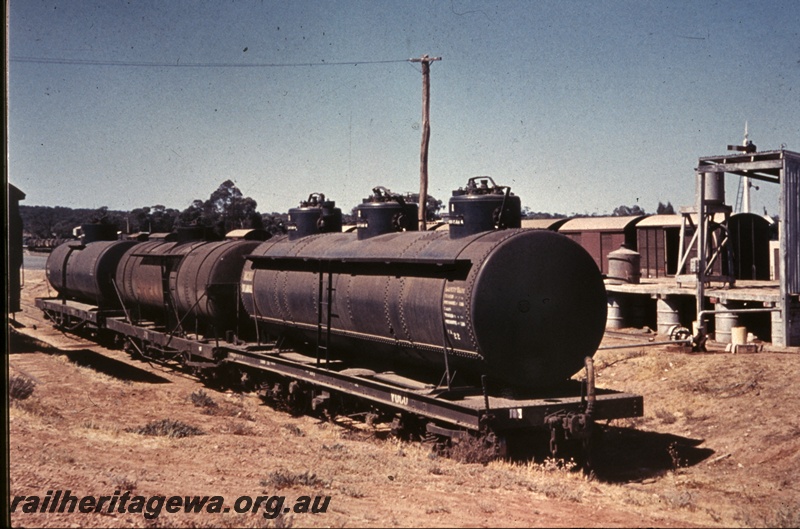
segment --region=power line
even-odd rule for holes
[[[151,67],[211,68],[258,68],[281,67],[302,67],[329,66],[378,64],[410,62],[410,59],[394,60],[364,61],[328,62],[323,61],[316,63],[181,63],[178,59],[175,63],[127,61],[108,61],[52,58],[42,57],[9,57],[10,62],[71,65],[106,66]]]

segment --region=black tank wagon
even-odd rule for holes
[[[242,298],[248,314],[274,336],[289,334],[299,343],[315,343],[318,326],[318,266],[331,271],[332,290],[323,292],[323,303],[331,296],[331,349],[369,354],[422,364],[440,377],[445,369],[445,353],[452,370],[473,375],[473,383],[482,374],[509,387],[546,387],[560,384],[581,368],[585,357],[593,354],[603,337],[606,315],[605,291],[599,271],[589,256],[574,242],[553,232],[526,230],[487,231],[452,240],[446,232],[408,232],[384,234],[362,241],[350,234],[312,235],[301,246],[285,239],[265,242],[253,252],[242,276]]]
[[[519,198],[482,176],[454,193],[447,219],[451,231],[415,232],[416,206],[380,187],[359,206],[357,233],[341,233],[341,211],[321,194],[314,194],[290,212],[290,234],[265,241],[156,241],[130,246],[117,258],[114,288],[119,303],[89,322],[138,356],[177,362],[206,379],[244,384],[268,399],[291,405],[295,411],[312,411],[333,416],[344,413],[391,421],[395,431],[459,439],[481,431],[501,449],[503,438],[523,431],[550,431],[552,453],[558,453],[563,440],[588,441],[595,420],[642,415],[641,396],[595,389],[591,357],[602,339],[606,316],[605,291],[600,273],[591,257],[578,244],[554,232],[519,229]],[[90,310],[103,313],[103,307],[88,307],[95,300],[61,297],[37,300],[37,304],[63,326],[60,314],[69,311],[72,323]],[[584,382],[569,379],[585,366]]]

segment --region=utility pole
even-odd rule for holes
[[[430,135],[429,110],[430,108],[429,100],[430,88],[430,63],[434,61],[439,61],[442,57],[430,57],[426,54],[421,57],[409,59],[410,62],[417,62],[421,63],[422,69],[422,78],[423,82],[422,89],[423,104],[422,119],[422,133],[420,163],[420,182],[418,227],[419,231],[426,231],[426,225],[428,174],[427,168],[428,154],[428,147]]]
[[[742,213],[750,213],[750,188],[752,185],[748,176],[744,176],[741,183],[743,187],[743,192]],[[744,139],[742,145],[746,148],[753,144],[749,139],[748,128],[748,123],[746,120],[745,127]]]

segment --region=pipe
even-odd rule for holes
[[[777,307],[771,308],[759,308],[745,309],[701,310],[698,312],[697,323],[698,330],[697,334],[694,338],[695,344],[700,344],[704,351],[704,346],[705,338],[707,334],[704,321],[707,316],[714,314],[721,314],[730,313],[734,314],[747,313],[753,313],[782,312],[782,308]]]
[[[698,233],[697,250],[698,266],[696,284],[696,309],[698,316],[698,336],[703,337],[707,334],[704,323],[699,315],[703,310],[704,299],[705,265],[705,246],[706,242],[705,237],[706,224],[705,213],[705,189],[706,173],[701,171],[697,173],[699,182],[698,183],[697,193]]]
[[[684,339],[682,340],[661,341],[655,342],[649,342],[636,344],[626,345],[613,345],[598,347],[597,350],[608,350],[617,349],[632,348],[652,346],[661,345],[668,345],[681,344],[692,345],[692,339]]]
[[[593,413],[596,399],[595,384],[595,374],[593,361],[591,357],[587,356],[585,359],[585,364],[587,376],[586,383],[587,392],[586,397],[587,397],[586,416],[591,420]]]

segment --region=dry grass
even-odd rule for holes
[[[655,415],[662,423],[667,424],[672,424],[676,422],[677,418],[675,414],[669,411],[661,408],[655,410]]]
[[[206,413],[212,414],[214,413],[207,410],[215,410],[218,408],[218,404],[202,389],[194,392],[190,395],[190,399],[193,405],[197,407],[203,408]]]
[[[140,363],[135,365],[169,379],[169,383],[122,382],[87,368],[77,368],[63,358],[35,353],[12,356],[12,360],[41,380],[32,396],[10,407],[11,482],[20,494],[39,494],[53,483],[92,494],[107,494],[112,487],[135,487],[136,495],[223,493],[227,498],[247,494],[309,494],[304,488],[330,488],[332,508],[324,515],[265,519],[259,515],[161,516],[152,522],[87,515],[78,522],[85,526],[234,527],[442,525],[459,526],[550,525],[731,527],[736,526],[800,527],[798,434],[792,403],[796,398],[796,357],[785,355],[693,355],[649,349],[643,352],[602,351],[597,354],[601,386],[644,395],[646,419],[613,421],[608,444],[613,444],[609,465],[619,465],[622,479],[590,478],[555,460],[528,462],[491,461],[485,464],[466,464],[431,453],[427,446],[384,438],[367,429],[352,429],[306,417],[293,417],[262,405],[257,397],[239,397],[205,389],[197,381]],[[181,439],[179,451],[171,438],[130,436],[122,428],[165,417],[201,428],[207,436]],[[15,525],[61,527],[77,522],[74,518],[32,515],[14,518]],[[204,394],[218,406],[219,413],[205,414]],[[232,435],[239,424],[259,435]],[[253,424],[239,419],[250,416],[258,419]],[[712,451],[699,459],[697,449]]]
[[[304,437],[305,435],[304,433],[297,425],[289,423],[285,423],[280,427],[285,430],[291,434],[297,437]]]
[[[125,491],[132,491],[136,489],[137,485],[137,481],[128,477],[127,475],[115,474],[111,474],[110,479],[111,484],[116,490]]]
[[[447,455],[454,460],[461,463],[486,465],[496,457],[496,451],[494,445],[484,437],[473,437],[471,435],[457,441],[454,441],[447,451]]]
[[[250,425],[234,419],[230,419],[226,424],[221,430],[221,433],[227,433],[235,435],[244,436],[252,436],[256,435],[255,429]]]
[[[152,421],[141,427],[131,428],[125,429],[125,431],[142,435],[157,436],[163,436],[171,438],[180,438],[205,434],[201,429],[189,425],[180,421],[168,419],[164,419],[159,421]]]
[[[272,490],[281,490],[287,488],[292,488],[297,486],[314,487],[322,487],[327,486],[326,482],[317,477],[316,473],[313,473],[307,470],[301,473],[296,473],[285,470],[272,471],[267,478],[260,481],[260,485]]]
[[[19,401],[27,399],[33,394],[36,384],[33,380],[23,375],[10,376],[9,381],[8,392],[9,396],[12,401]]]

